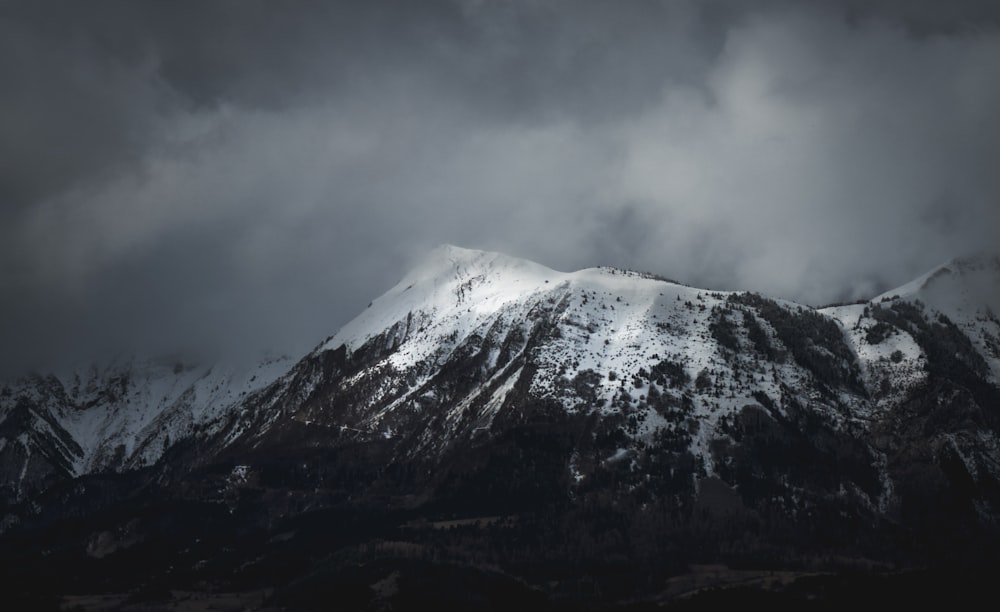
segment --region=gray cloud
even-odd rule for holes
[[[297,351],[321,340],[401,276],[412,258],[438,241],[505,251],[564,269],[607,264],[650,270],[704,287],[754,289],[814,304],[861,297],[904,281],[953,256],[994,245],[1000,222],[1000,122],[1000,32],[994,3],[882,2],[500,2],[455,2],[136,3],[7,3],[0,15],[0,147],[0,368],[46,363],[131,347],[159,351],[191,346],[245,350],[262,344]]]

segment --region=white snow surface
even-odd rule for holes
[[[406,321],[409,314],[422,312],[427,320],[447,318],[454,331],[462,332],[475,328],[475,322],[494,314],[505,305],[518,302],[565,275],[535,263],[495,253],[469,250],[444,244],[433,250],[428,257],[385,294],[373,301],[369,307],[324,344],[321,350],[330,349],[346,344],[349,349],[357,349],[367,340],[383,332],[397,323]],[[417,357],[413,351],[424,347],[409,346],[397,360],[402,364],[411,356]]]
[[[155,462],[170,443],[190,435],[195,427],[206,424],[230,410],[251,394],[265,387],[287,372],[294,362],[287,357],[267,358],[253,365],[231,366],[184,365],[176,360],[126,357],[101,365],[92,365],[45,379],[35,377],[18,380],[7,400],[28,397],[38,401],[82,449],[82,455],[73,458],[75,474],[143,466]],[[10,409],[12,401],[0,402],[3,413]],[[35,419],[36,423],[45,424],[44,419]]]
[[[1000,256],[979,254],[974,256],[956,259],[935,268],[914,280],[871,299],[872,304],[890,304],[897,300],[919,302],[932,312],[943,314],[969,337],[990,368],[994,382],[1000,382]],[[841,309],[828,309],[824,311],[840,319],[846,328],[854,325],[861,315],[861,310],[845,312]],[[903,340],[904,345],[899,347],[907,356],[913,354],[912,346]]]

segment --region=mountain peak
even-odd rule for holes
[[[989,271],[1000,276],[1000,253],[984,252],[974,254],[953,259],[949,264],[962,270],[975,271]]]
[[[384,294],[372,301],[368,308],[341,329],[324,347],[333,349],[343,343],[355,348],[374,336],[419,312],[440,313],[451,311],[465,315],[476,316],[538,291],[566,275],[536,263],[494,252],[475,250],[444,244],[431,250],[412,267],[402,280]]]
[[[427,258],[445,258],[455,260],[462,260],[460,259],[471,260],[479,258],[485,255],[496,254],[485,250],[467,248],[448,243],[441,243],[429,251]]]
[[[466,248],[446,243],[443,243],[433,248],[420,259],[414,268],[418,268],[440,264],[448,265],[471,264],[488,258],[492,256],[500,256],[500,254],[483,250]]]
[[[521,272],[547,273],[556,274],[556,272],[539,264],[523,259],[496,252],[464,248],[449,244],[441,244],[431,250],[414,265],[399,284],[408,287],[427,280],[442,282],[458,276],[466,277],[479,275],[491,271],[507,270],[514,274]]]
[[[449,244],[442,244],[432,249],[416,261],[398,285],[410,286],[422,281],[449,278],[459,273],[483,266],[496,259],[506,257],[498,253],[463,248]]]
[[[981,253],[957,258],[936,267],[910,282],[876,297],[874,301],[880,301],[896,299],[919,300],[953,318],[962,319],[983,311],[996,313],[1000,311],[1000,255]]]

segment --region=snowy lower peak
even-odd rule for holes
[[[24,377],[4,386],[0,396],[0,422],[5,426],[15,423],[28,424],[16,432],[13,427],[0,427],[0,452],[7,466],[18,466],[21,472],[14,477],[14,488],[20,492],[21,482],[61,476],[76,476],[90,472],[119,471],[141,467],[155,462],[171,444],[192,436],[288,371],[292,363],[287,358],[266,359],[250,367],[224,367],[186,364],[178,360],[123,358],[100,366],[94,365],[58,375]]]
[[[449,246],[440,248],[333,337],[297,363],[277,360],[242,372],[168,366],[124,368],[29,381],[3,393],[0,417],[28,409],[38,430],[51,429],[46,448],[72,473],[145,466],[182,438],[202,438],[207,453],[279,444],[325,445],[374,441],[391,445],[398,459],[441,457],[461,446],[476,445],[513,427],[555,415],[581,424],[581,438],[569,464],[575,485],[583,486],[599,471],[614,468],[638,473],[690,464],[696,479],[717,478],[734,486],[768,471],[756,455],[773,453],[775,442],[798,453],[795,464],[777,477],[791,498],[817,483],[873,509],[887,511],[893,498],[895,465],[915,444],[926,445],[925,432],[909,432],[920,419],[905,420],[911,409],[922,416],[955,405],[972,414],[997,397],[1000,374],[1000,326],[993,303],[1000,264],[995,258],[957,261],[867,303],[818,310],[749,293],[705,291],[633,272],[601,267],[564,274],[527,261]],[[930,433],[932,447],[957,456],[975,478],[992,474],[1000,461],[996,433],[947,420]],[[37,447],[10,426],[13,437],[0,437],[0,454]],[[938,409],[922,405],[932,393]]]

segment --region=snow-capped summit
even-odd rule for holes
[[[933,269],[910,282],[875,297],[866,305],[855,305],[825,309],[827,313],[839,319],[856,334],[878,324],[868,315],[893,308],[893,304],[915,304],[926,310],[929,316],[943,315],[948,324],[956,326],[971,342],[989,369],[993,380],[1000,381],[1000,257],[993,255],[979,255],[954,259]],[[904,343],[904,353],[916,355],[916,345]],[[883,349],[908,334],[893,334],[891,342],[882,344]],[[871,348],[862,343],[864,355]]]
[[[369,307],[340,330],[324,347],[329,348],[345,344],[354,348],[399,322],[415,311],[444,313],[464,309],[469,312],[473,304],[478,315],[499,307],[503,304],[519,300],[541,288],[544,284],[559,278],[562,274],[538,264],[498,253],[472,250],[449,245],[441,245],[431,251],[406,274],[402,280],[380,297],[373,300]]]
[[[483,382],[495,384],[507,380],[500,393],[490,392],[489,409],[458,428],[486,427],[516,383],[527,385],[530,393],[542,398],[558,398],[567,382],[584,375],[596,375],[595,404],[609,410],[621,384],[615,375],[635,370],[639,364],[656,364],[672,358],[679,376],[693,380],[701,370],[719,362],[719,350],[705,342],[706,328],[730,294],[694,289],[638,273],[608,268],[595,268],[566,273],[500,254],[443,246],[436,249],[410,273],[318,350],[319,354],[342,346],[352,353],[373,342],[380,357],[368,367],[385,380],[390,370],[413,381],[407,388],[391,391],[392,403],[381,407],[387,396],[375,392],[360,401],[355,411],[373,410],[369,427],[380,428],[396,413],[406,414],[410,404],[431,396],[423,386],[436,377],[438,368],[471,351],[483,356]],[[490,386],[472,388],[453,410],[451,421],[458,426],[467,408],[486,396]],[[646,436],[656,429],[657,419],[650,408]],[[523,367],[509,368],[509,359]],[[530,356],[530,370],[523,368]],[[518,354],[508,354],[516,346]]]

